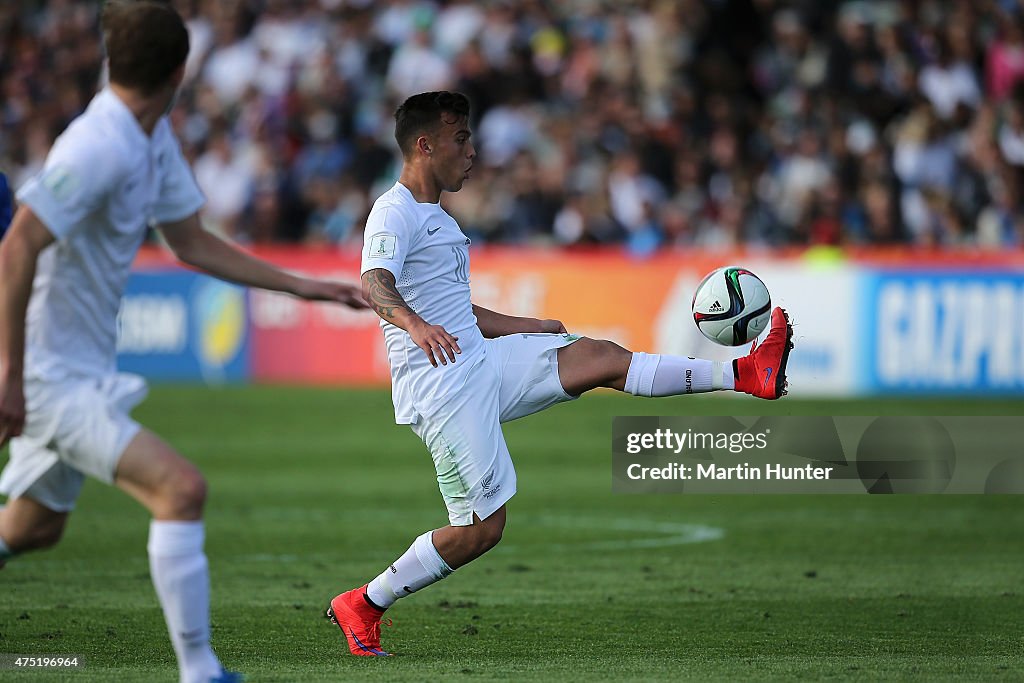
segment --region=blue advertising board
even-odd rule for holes
[[[863,301],[864,356],[860,364],[867,382],[867,393],[972,395],[1024,393],[1024,272],[1012,270],[971,270],[905,271],[865,271]]]
[[[151,379],[170,381],[199,381],[214,383],[246,381],[250,376],[249,321],[246,290],[209,277],[182,270],[136,271],[129,278],[118,319],[118,365],[121,370],[137,373]]]

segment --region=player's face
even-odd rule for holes
[[[437,135],[433,157],[435,172],[444,191],[457,192],[469,176],[476,154],[471,138],[468,121],[465,117],[457,118],[451,115],[442,114],[442,124]]]

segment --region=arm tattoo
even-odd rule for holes
[[[397,309],[404,309],[413,312],[397,290],[394,275],[385,269],[374,269],[362,274],[362,281],[367,300],[378,315],[387,319],[393,319]]]

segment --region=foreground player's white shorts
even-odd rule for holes
[[[57,383],[27,382],[25,386],[27,417],[22,435],[11,440],[10,460],[0,476],[0,491],[10,498],[27,496],[54,511],[65,512],[73,509],[86,474],[111,485],[120,456],[141,428],[128,414],[146,396],[148,386],[140,376],[127,374],[113,374],[102,378],[79,379]]]
[[[412,428],[428,447],[435,465],[439,487],[453,526],[472,525],[474,512],[481,519],[487,519],[516,493],[516,474],[499,424],[537,412],[558,403],[576,399],[564,391],[558,377],[557,350],[578,340],[579,336],[563,334],[515,334],[487,340],[485,359],[471,373],[467,384],[429,416],[423,416]]]

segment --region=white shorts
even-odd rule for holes
[[[73,509],[86,475],[111,484],[121,455],[141,428],[128,414],[147,394],[147,385],[141,377],[128,374],[113,374],[102,378],[82,378],[59,383],[27,382],[25,386],[27,418],[22,435],[11,440],[9,461],[0,476],[0,492],[11,498],[26,496],[54,511],[65,512]]]
[[[439,487],[453,526],[472,525],[474,512],[481,519],[486,519],[508,501],[516,492],[516,475],[500,424],[537,412],[558,403],[576,399],[565,392],[558,378],[557,350],[579,340],[579,336],[563,334],[516,334],[486,340],[485,358],[473,372],[465,386],[429,417],[423,416],[412,428],[428,447],[435,465]]]

